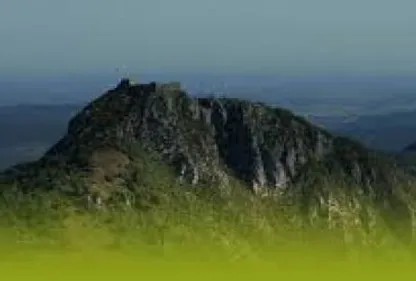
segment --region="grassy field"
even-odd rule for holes
[[[377,278],[381,280],[393,277],[411,277],[413,261],[412,247],[398,242],[379,224],[375,224],[369,233],[363,232],[360,226],[354,225],[353,210],[346,209],[346,214],[331,220],[331,211],[325,215],[314,215],[312,210],[306,216],[294,205],[287,204],[291,200],[280,200],[256,197],[238,188],[231,189],[231,193],[223,194],[217,190],[162,187],[152,189],[152,194],[159,199],[151,207],[143,208],[145,199],[139,205],[128,208],[120,204],[87,210],[73,202],[71,198],[51,193],[40,193],[29,196],[16,193],[4,193],[1,201],[0,234],[1,242],[0,269],[2,280],[84,280],[98,278],[102,280],[119,280],[214,279],[228,280],[237,278],[242,280],[288,278],[295,280],[302,278],[325,280],[331,278],[342,280]]]
[[[121,202],[88,208],[71,198],[58,193],[42,191],[30,194],[23,194],[6,186],[1,188],[0,211],[0,274],[3,280],[81,280],[94,279],[109,280],[119,279],[124,280],[209,279],[273,279],[277,277],[310,279],[341,278],[352,279],[376,277],[382,280],[390,276],[406,276],[412,272],[413,258],[412,245],[405,245],[393,237],[370,204],[351,193],[352,188],[329,186],[320,186],[309,191],[314,194],[330,190],[321,204],[303,201],[292,196],[264,197],[255,196],[237,183],[233,183],[231,188],[224,190],[213,187],[192,187],[180,185],[158,170],[154,173],[143,173],[132,188],[137,197],[130,208]],[[362,222],[362,210],[366,210],[366,227]],[[292,202],[304,202],[308,206],[296,204]]]

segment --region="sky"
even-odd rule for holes
[[[416,36],[414,36],[416,0],[268,0],[113,0],[0,0],[0,75],[61,75],[78,73],[140,73],[144,72],[203,73],[245,73],[291,75],[299,74],[312,75],[322,73],[365,75],[416,75]]]

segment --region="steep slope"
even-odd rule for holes
[[[403,190],[394,184],[398,173],[393,162],[388,161],[357,143],[345,138],[336,137],[286,110],[235,99],[191,98],[183,91],[179,83],[161,84],[154,83],[133,85],[127,80],[122,80],[117,86],[89,104],[70,121],[66,135],[45,153],[39,161],[20,165],[10,168],[1,175],[1,182],[17,182],[25,190],[32,190],[39,187],[57,189],[73,194],[96,194],[100,200],[108,200],[126,191],[131,192],[131,181],[143,181],[150,172],[147,165],[159,163],[151,169],[161,170],[168,169],[175,178],[193,185],[226,187],[237,179],[257,193],[265,194],[275,190],[288,194],[301,194],[297,202],[301,205],[310,205],[311,201],[319,202],[323,200],[329,202],[332,191],[324,190],[325,184],[332,181],[346,183],[348,187],[355,186],[354,190],[344,189],[354,196],[362,196],[380,208],[393,227],[397,228],[397,218],[405,223],[400,225],[408,240],[411,224],[409,207],[403,196]],[[158,186],[158,178],[147,180],[147,186]]]
[[[91,103],[70,121],[67,134],[45,154],[39,163],[46,165],[58,162],[65,166],[75,166],[84,170],[90,168],[92,159],[100,152],[114,150],[124,154],[127,147],[139,146],[146,151],[150,151],[175,169],[176,174],[194,183],[213,182],[225,184],[229,176],[236,177],[246,182],[255,189],[270,187],[282,187],[301,178],[311,164],[316,162],[323,168],[333,173],[344,174],[350,179],[359,184],[369,184],[387,181],[386,171],[379,168],[382,162],[377,156],[360,145],[344,138],[337,138],[286,110],[269,107],[260,103],[252,103],[235,99],[214,99],[206,98],[192,99],[181,89],[179,84],[147,84],[131,85],[128,80],[122,80],[119,85]]]
[[[398,153],[395,154],[396,161],[400,166],[400,167],[408,173],[416,176],[416,142],[413,142],[405,147]]]

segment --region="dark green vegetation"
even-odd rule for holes
[[[191,98],[176,83],[168,84],[155,83],[132,85],[126,79],[117,86],[89,104],[70,121],[67,132],[39,161],[18,165],[7,170],[1,176],[4,198],[23,198],[23,203],[34,192],[40,195],[32,202],[49,202],[42,210],[51,209],[50,217],[62,218],[61,210],[75,209],[80,210],[86,207],[121,210],[127,208],[134,219],[145,219],[154,212],[156,217],[169,215],[169,220],[188,220],[190,215],[192,222],[202,221],[205,227],[212,214],[221,225],[225,221],[244,236],[261,237],[261,231],[270,231],[268,238],[260,243],[276,242],[272,237],[276,227],[289,228],[290,237],[299,237],[306,226],[308,234],[324,229],[338,234],[334,236],[343,245],[347,236],[360,243],[383,243],[383,238],[376,238],[381,233],[388,238],[387,231],[407,245],[411,244],[414,194],[407,180],[412,178],[396,166],[394,161],[346,138],[336,137],[286,110],[236,99]],[[5,204],[14,204],[15,199],[7,199]],[[106,218],[112,221],[117,212]],[[46,200],[46,194],[57,196]],[[59,212],[53,216],[54,205]],[[61,199],[67,207],[61,208]],[[223,215],[232,216],[224,220]]]
[[[1,217],[0,222],[0,239],[4,249],[42,250],[119,250],[149,256],[175,258],[180,254],[180,258],[196,258],[204,260],[216,260],[220,257],[235,260],[280,259],[284,258],[286,262],[293,258],[299,266],[299,253],[304,262],[329,255],[333,258],[344,259],[357,252],[375,258],[393,259],[397,255],[410,255],[409,243],[403,244],[385,223],[385,218],[374,203],[359,194],[359,188],[335,182],[327,184],[294,186],[291,192],[272,197],[255,196],[240,182],[232,181],[226,190],[213,186],[202,185],[194,186],[179,182],[169,167],[140,151],[130,151],[144,161],[134,165],[135,173],[126,178],[126,183],[118,188],[104,205],[89,204],[85,197],[63,195],[62,190],[34,190],[23,192],[19,189],[11,189],[9,185],[3,187],[0,202]],[[85,188],[81,178],[73,178],[73,187]],[[126,204],[127,197],[131,199],[130,204]]]

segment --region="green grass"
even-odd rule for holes
[[[372,274],[379,274],[383,271],[396,272],[400,267],[400,273],[405,274],[412,263],[412,245],[403,245],[392,236],[377,215],[373,214],[374,225],[369,233],[365,233],[360,225],[355,225],[354,221],[358,218],[357,210],[347,205],[348,197],[342,194],[342,189],[333,188],[338,206],[336,210],[311,205],[307,213],[296,205],[290,205],[290,198],[261,198],[254,196],[237,185],[226,194],[214,188],[193,188],[160,182],[160,187],[147,186],[158,199],[149,209],[137,209],[115,204],[97,209],[88,210],[75,203],[71,197],[65,197],[60,194],[42,192],[30,195],[8,192],[4,192],[0,206],[0,242],[2,249],[0,256],[0,271],[11,280],[29,280],[20,277],[25,272],[39,276],[54,276],[55,280],[69,280],[69,276],[82,280],[99,276],[104,279],[125,274],[124,281],[146,276],[161,280],[178,274],[184,280],[189,277],[208,278],[233,277],[248,278],[258,271],[258,276],[300,276],[312,272],[321,278],[331,273],[343,277],[342,271],[351,275],[355,270],[362,278],[365,270]]]

